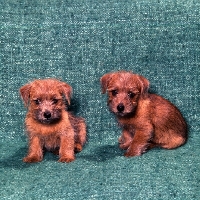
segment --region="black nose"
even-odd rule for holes
[[[124,106],[121,102],[117,107],[117,109],[119,112],[123,112],[125,107]]]
[[[44,112],[44,117],[47,119],[51,118],[51,112],[47,111]]]

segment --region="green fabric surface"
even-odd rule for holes
[[[0,96],[1,100],[0,123],[0,199],[57,199],[82,200],[117,199],[126,200],[140,199],[151,200],[166,200],[170,199],[183,200],[200,199],[200,122],[199,118],[200,98],[200,0],[113,0],[109,1],[87,0],[49,0],[1,0],[0,13]],[[189,128],[189,139],[185,145],[175,150],[153,149],[139,157],[125,158],[117,143],[121,130],[112,114],[108,111],[106,95],[102,95],[99,80],[103,74],[121,69],[130,70],[146,77],[151,83],[150,91],[166,97],[179,108],[187,121]],[[21,159],[26,155],[28,146],[24,128],[24,120],[26,111],[19,95],[19,87],[35,79],[53,77],[64,80],[71,85],[74,91],[71,108],[75,114],[85,117],[87,124],[87,142],[82,152],[78,153],[74,162],[68,164],[57,162],[58,157],[50,153],[45,154],[43,162],[32,164],[24,164]]]

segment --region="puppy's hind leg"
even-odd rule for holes
[[[173,149],[178,147],[182,145],[186,142],[186,138],[182,136],[177,134],[173,131],[172,130],[170,131],[166,133],[165,132],[165,137],[160,138],[159,143],[162,145],[159,145],[163,148],[169,149]]]
[[[72,127],[68,127],[68,129],[66,130],[68,133],[66,136],[65,134],[61,135],[60,139],[60,143],[59,156],[60,157],[59,162],[73,162],[71,161],[75,160],[74,149],[74,131]]]
[[[86,141],[86,126],[85,122],[83,118],[77,118],[77,124],[75,139],[75,151],[78,152],[82,151],[82,148]]]

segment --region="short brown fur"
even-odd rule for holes
[[[135,156],[139,156],[146,151],[154,147],[160,147],[168,149],[176,148],[184,144],[187,139],[187,126],[185,121],[178,109],[170,102],[162,97],[155,94],[148,93],[149,81],[142,76],[131,72],[121,71],[117,72],[109,73],[101,77],[102,93],[108,92],[108,104],[111,111],[116,115],[117,119],[123,130],[119,140],[119,145],[121,149],[127,150],[124,155],[128,157]]]
[[[26,116],[25,123],[28,137],[29,141],[29,148],[28,155],[22,160],[29,163],[36,162],[40,162],[43,158],[43,153],[44,149],[54,152],[59,155],[59,162],[72,162],[75,158],[74,151],[81,151],[84,144],[86,140],[86,126],[83,118],[73,116],[73,115],[66,111],[65,101],[63,97],[64,95],[69,105],[72,92],[71,86],[66,83],[60,81],[55,79],[44,79],[42,80],[36,80],[30,83],[25,85],[20,88],[20,93],[26,107],[28,107],[28,112]]]

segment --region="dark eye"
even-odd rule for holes
[[[53,104],[57,104],[58,100],[59,99],[53,99],[52,102]]]
[[[118,93],[118,91],[116,90],[112,90],[111,92],[113,96],[116,96]]]
[[[128,92],[129,99],[130,98],[132,98],[136,95],[132,92]]]
[[[34,101],[36,105],[38,105],[42,102],[38,99],[35,99]]]

